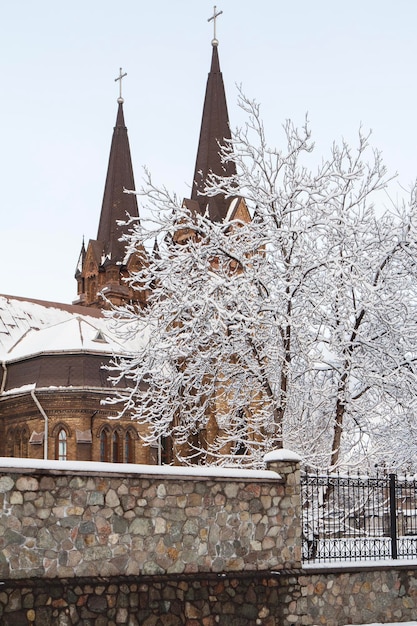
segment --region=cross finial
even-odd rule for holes
[[[213,46],[217,46],[218,45],[218,41],[216,37],[216,21],[217,17],[221,15],[224,11],[216,11],[217,7],[215,5],[214,7],[213,16],[212,16],[207,20],[208,22],[213,21],[214,32],[214,36],[212,42],[211,42]]]
[[[118,103],[123,103],[124,101],[124,99],[122,97],[122,79],[127,76],[127,73],[122,73],[122,68],[120,68],[119,73],[119,78],[118,76],[115,80],[115,82],[120,81],[119,86],[119,94]]]

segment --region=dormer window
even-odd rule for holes
[[[98,330],[93,340],[93,341],[101,343],[108,343],[108,342],[101,330]]]

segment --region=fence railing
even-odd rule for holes
[[[373,476],[308,473],[303,473],[301,480],[303,527],[303,561],[308,562],[323,562],[349,560],[404,559],[417,558],[417,479],[400,477],[394,474]]]

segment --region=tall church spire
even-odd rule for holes
[[[208,75],[198,147],[192,189],[191,199],[198,202],[199,209],[203,214],[208,207],[209,217],[214,221],[221,221],[225,219],[230,201],[225,199],[222,194],[209,198],[200,195],[204,190],[205,182],[210,171],[219,176],[231,176],[236,174],[236,167],[234,162],[222,163],[219,151],[223,141],[231,138],[226,98],[222,74],[220,68],[218,49],[218,41],[216,37],[215,24],[216,18],[221,12],[216,13],[216,6],[213,17],[209,19],[214,21],[214,37],[212,41],[212,57],[210,71]]]
[[[116,121],[113,133],[97,236],[97,240],[90,240],[86,250],[82,252],[75,276],[78,286],[78,298],[74,303],[101,308],[108,305],[102,295],[115,306],[134,300],[134,295],[125,280],[130,270],[136,269],[145,259],[133,255],[126,260],[125,248],[126,242],[120,240],[129,229],[128,226],[118,223],[125,222],[128,216],[135,218],[139,217],[136,195],[124,193],[124,189],[135,189],[134,178],[128,136],[124,118],[123,105],[124,101],[121,94],[121,82],[125,75],[120,68],[120,74],[116,81],[120,81],[120,91]]]

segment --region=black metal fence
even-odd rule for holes
[[[352,475],[303,473],[301,483],[303,526],[303,561],[308,562],[317,562],[390,559],[406,559],[417,558],[417,479],[400,477],[394,474],[370,476]]]

